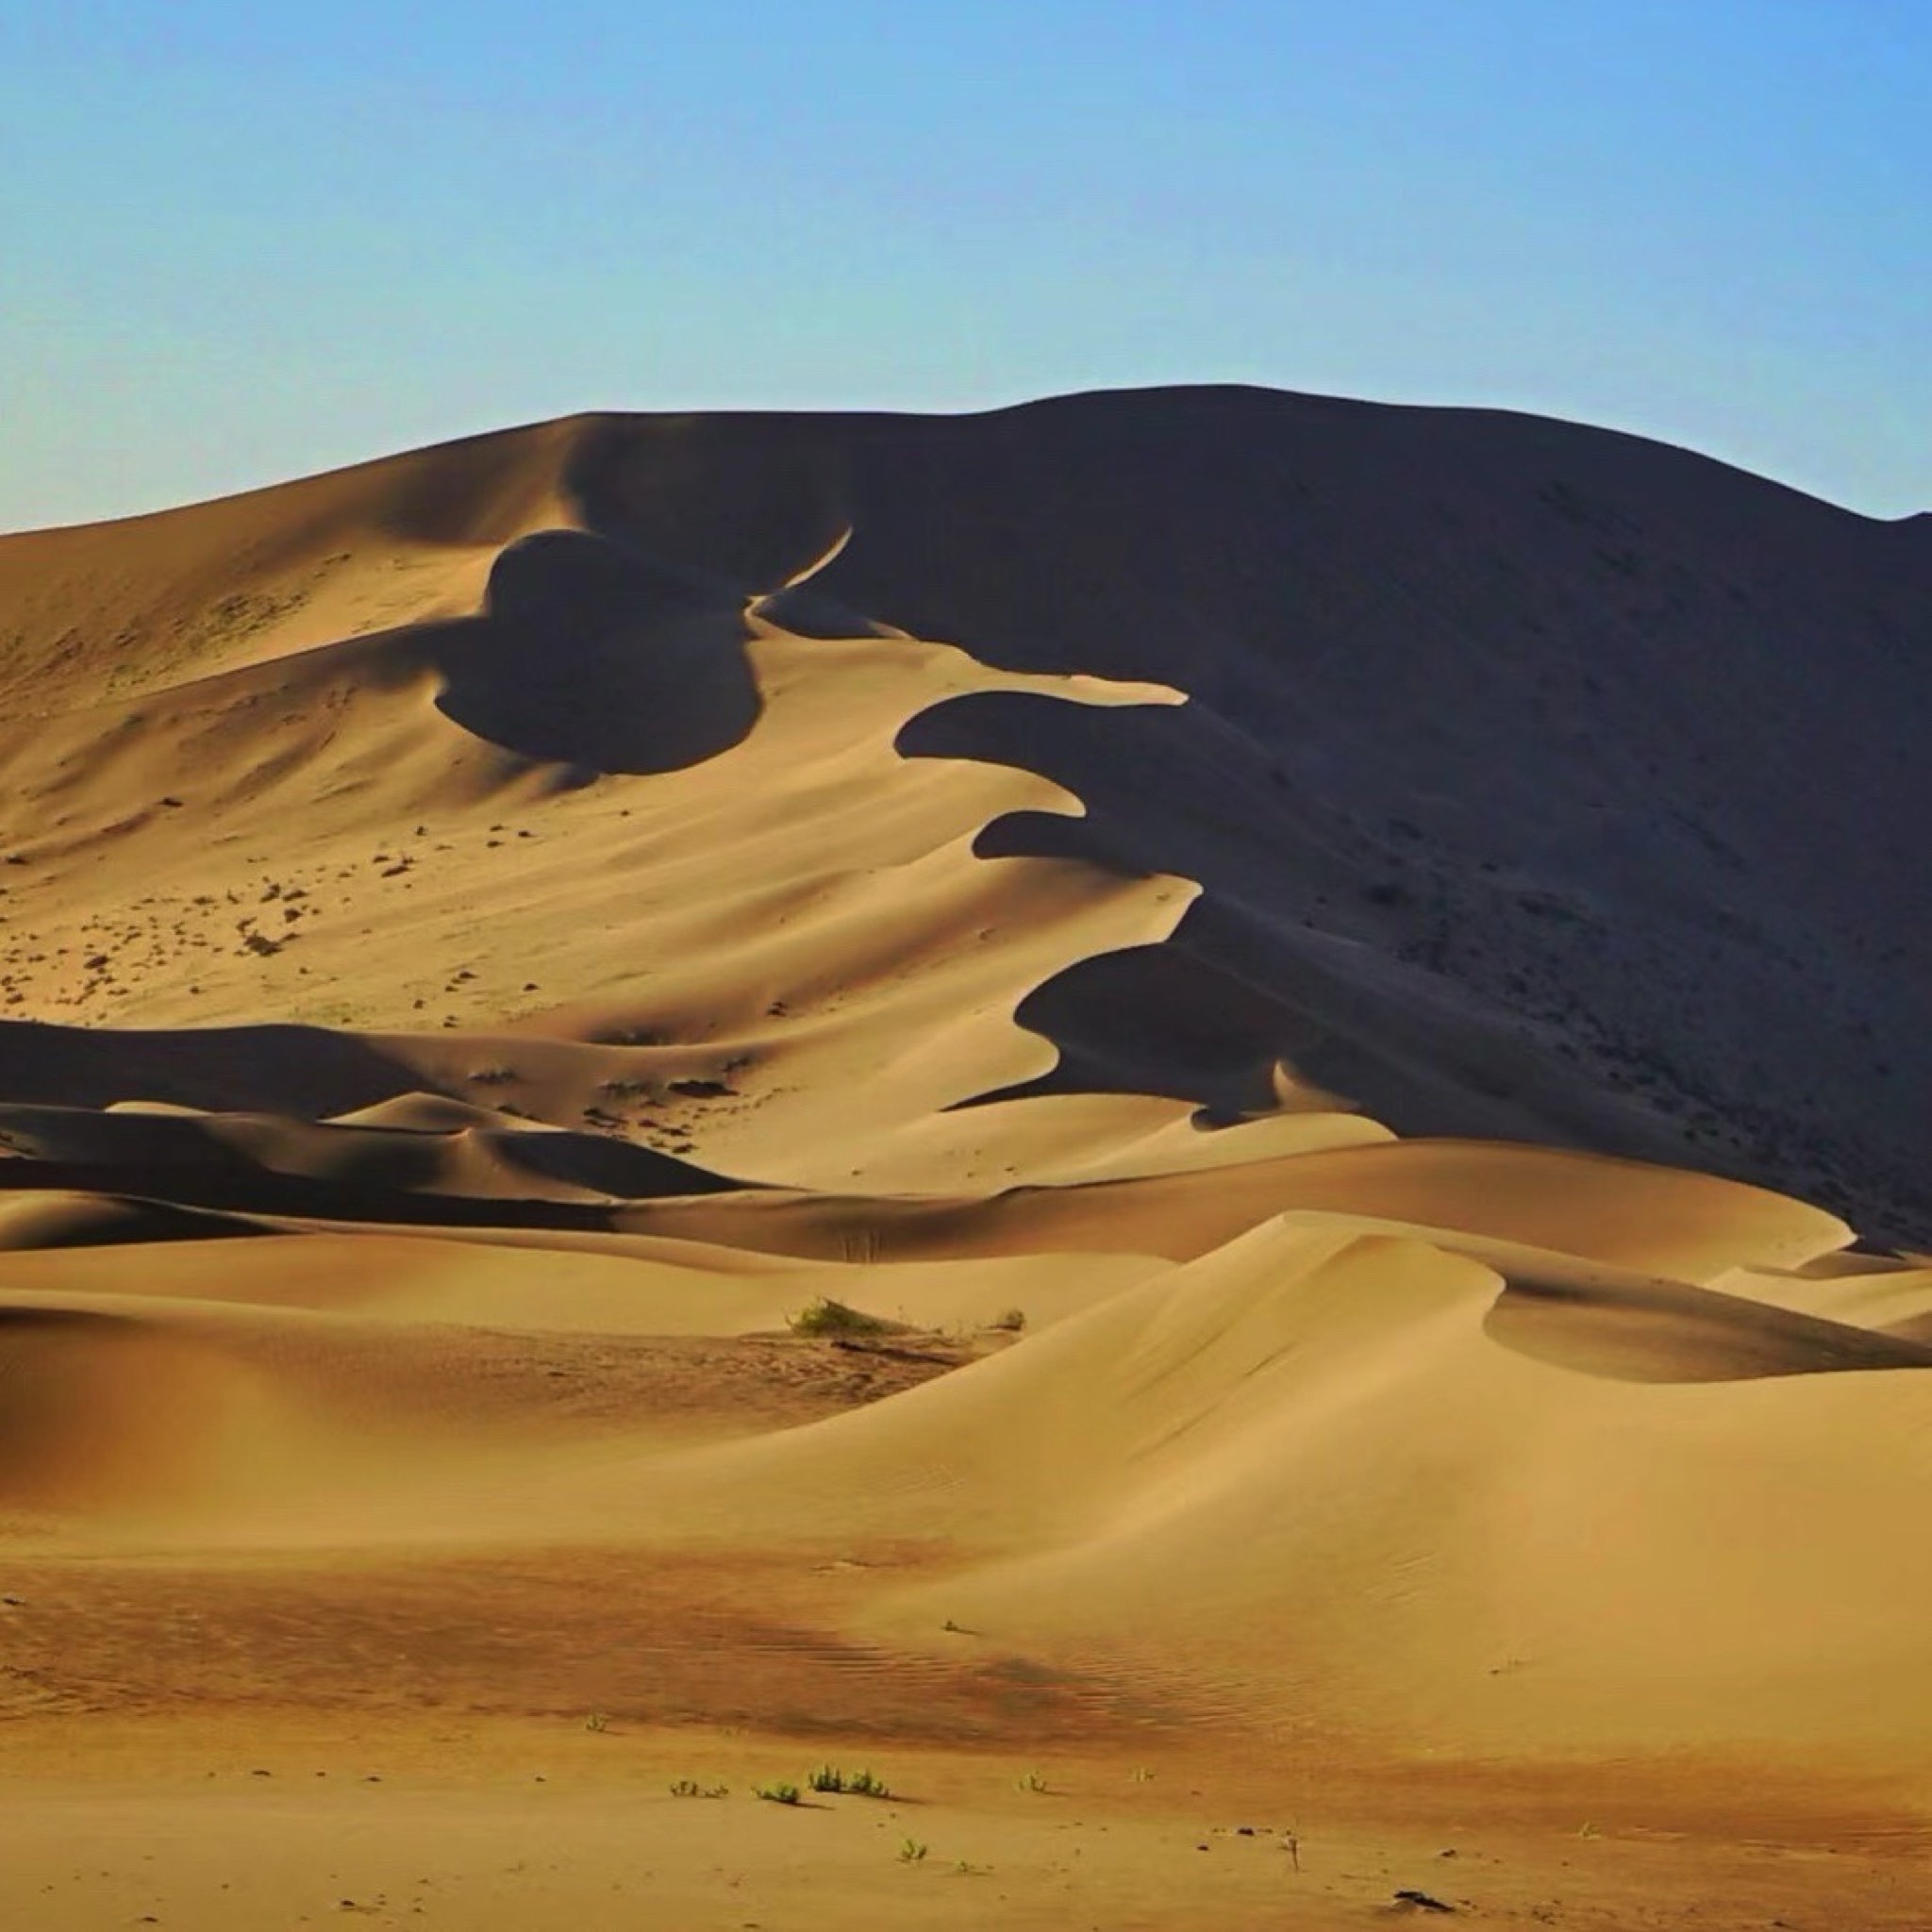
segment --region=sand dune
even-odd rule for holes
[[[21,1799],[62,1804],[96,1774],[73,1718],[130,1726],[114,1760],[164,1809],[210,1739],[373,1735],[416,1752],[422,1724],[500,1723],[437,1803],[475,1817],[471,1786],[573,1712],[665,1751],[893,1750],[939,1792],[933,1824],[1030,1846],[1023,1820],[988,1813],[955,1753],[1064,1760],[1108,1829],[1138,1818],[1130,1924],[1277,1923],[1247,1877],[1195,1875],[1184,1792],[1323,1805],[1349,1855],[1295,1923],[1352,1924],[1393,1900],[1362,1846],[1485,1792],[1513,1870],[1457,1868],[1461,1907],[1546,1916],[1582,1815],[1704,1836],[1662,1897],[1725,1925],[1803,1890],[1789,1872],[1714,1905],[1695,1874],[1740,1869],[1718,1840],[1816,1841],[1856,1813],[1896,1838],[1841,1845],[1862,1924],[1907,1924],[1927,1896],[1926,1544],[1932,1300],[1926,1168],[1925,544],[1676,450],[1533,419],[1209,390],[1077,398],[977,418],[581,417],[126,523],[0,538],[0,1708],[69,1780]],[[871,1899],[855,1838],[822,1901]],[[652,1856],[703,1890],[675,1823]],[[991,1923],[934,1895],[908,1923]],[[1029,1892],[999,1923],[1067,1924]],[[739,1923],[721,1890],[679,1923]]]

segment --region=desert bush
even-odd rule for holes
[[[868,1769],[848,1774],[832,1765],[822,1765],[810,1774],[808,1782],[812,1790],[823,1793],[845,1794],[880,1799],[890,1798],[891,1792],[885,1782]]]
[[[820,1297],[789,1320],[788,1325],[794,1334],[810,1337],[829,1336],[876,1335],[889,1332],[893,1324],[828,1297]]]

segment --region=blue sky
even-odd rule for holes
[[[1391,399],[1515,407],[1639,430],[1732,459],[1877,516],[1932,507],[1932,6],[1922,0],[920,0],[330,2],[28,0],[0,9],[0,528],[130,513],[464,433],[588,408],[978,408],[1071,389],[1221,379]]]

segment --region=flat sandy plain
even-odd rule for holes
[[[1905,1082],[1924,1050],[1924,866],[1909,856],[1924,758],[1842,778],[1865,827],[1853,851],[1719,785],[1707,818],[1641,806],[1758,728],[1745,684],[1721,710],[1657,685],[1640,646],[1693,682],[1758,633],[1735,612],[1688,656],[1647,604],[1578,671],[1562,641],[1464,656],[1398,719],[1370,714],[1415,666],[1338,671],[1326,641],[1446,624],[1489,638],[1555,529],[1624,530],[1538,591],[1576,608],[1678,572],[1675,610],[1771,556],[1824,606],[1856,584],[1890,715],[1924,686],[1888,625],[1932,584],[1924,529],[1871,525],[1678,453],[1562,425],[1208,391],[1077,401],[977,420],[583,418],[126,523],[0,539],[0,1924],[258,1927],[1365,1926],[1461,1916],[1505,1925],[1924,1928],[1932,1920],[1932,1262],[1912,1246],[1928,1207]],[[1281,460],[1268,519],[1349,487],[1418,488],[1384,418],[1433,438],[1446,577],[1411,544],[1341,577],[1225,601],[1260,541],[1208,475],[1230,412]],[[1166,499],[1208,613],[1190,620],[1124,503]],[[1549,747],[1503,726],[1514,677],[1540,692],[1572,782],[1510,791]],[[1831,1031],[1890,1069],[1860,1111]],[[874,1773],[890,1796],[811,1790],[818,1766]],[[1903,853],[1882,908],[1824,915]],[[1630,1054],[1668,1004],[1685,1030],[1646,1068]],[[1682,554],[1642,549],[1684,498]]]

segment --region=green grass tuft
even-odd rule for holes
[[[788,1324],[792,1333],[806,1337],[833,1336],[878,1335],[891,1332],[894,1324],[827,1297],[821,1297],[789,1319]]]

